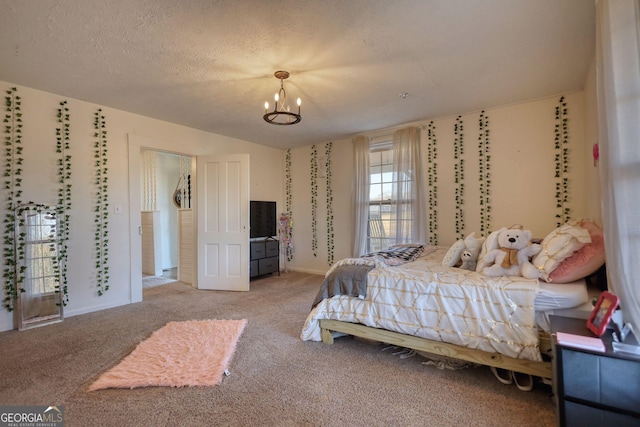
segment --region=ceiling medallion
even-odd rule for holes
[[[286,102],[286,93],[283,86],[283,81],[290,76],[290,73],[286,71],[275,71],[274,76],[280,80],[280,89],[274,96],[274,107],[273,111],[269,111],[269,102],[264,102],[265,112],[263,117],[266,122],[276,125],[291,125],[301,122],[301,117],[300,110],[301,100],[299,97],[297,100],[298,109],[296,113],[290,111],[290,107]]]

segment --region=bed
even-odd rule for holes
[[[379,258],[350,258],[339,261],[327,272],[324,283],[305,322],[301,335],[302,339],[333,344],[334,336],[345,334],[413,349],[431,355],[447,357],[551,379],[552,371],[549,357],[551,346],[545,314],[556,310],[579,306],[589,299],[585,280],[558,285],[517,277],[488,277],[476,272],[441,265],[448,248],[444,247],[424,246],[412,261]],[[336,280],[342,269],[347,271],[348,281]]]

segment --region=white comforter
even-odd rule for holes
[[[367,295],[360,298],[337,296],[323,300],[309,314],[301,334],[302,340],[322,341],[318,319],[332,319],[361,324],[489,352],[495,352],[512,357],[537,361],[541,360],[538,348],[538,332],[534,319],[534,300],[538,291],[538,281],[517,277],[488,277],[474,272],[453,268],[443,267],[440,261],[448,248],[438,248],[433,252],[405,265],[391,267],[379,262],[367,276]],[[360,262],[353,259],[340,260],[334,268],[342,263]]]

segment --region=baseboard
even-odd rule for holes
[[[287,267],[287,270],[293,272],[297,272],[311,274],[325,276],[325,275],[327,271],[320,271],[305,269]],[[281,273],[285,271],[281,269]]]
[[[68,310],[65,306],[64,313],[64,317],[67,318],[99,311],[127,305],[131,303],[128,299],[126,300],[120,300],[112,302],[108,304],[104,304],[86,307],[81,308],[73,310]]]

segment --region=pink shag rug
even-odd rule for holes
[[[211,386],[220,384],[224,373],[227,368],[247,321],[248,320],[210,320],[170,322],[139,344],[136,349],[119,364],[102,375],[89,387],[89,391],[110,388],[131,388],[154,386],[169,386],[173,387],[192,386]]]

